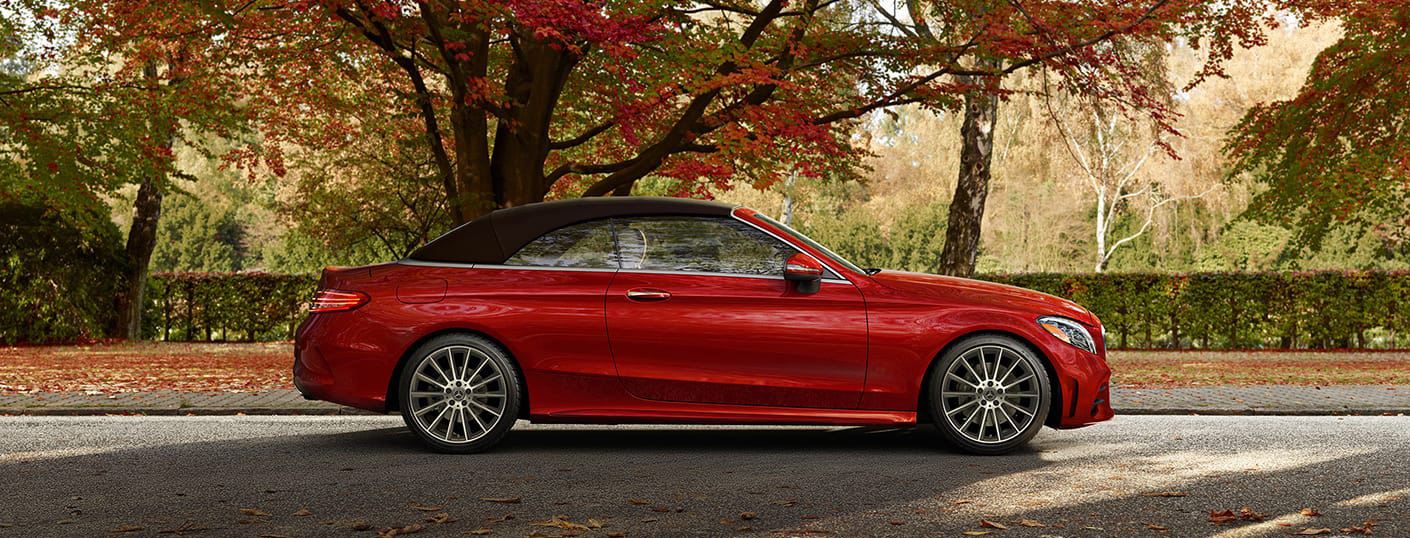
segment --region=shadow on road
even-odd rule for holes
[[[427,453],[404,428],[382,428],[391,421],[366,422],[367,430],[307,434],[285,425],[277,436],[190,442],[192,429],[221,429],[223,423],[203,420],[135,423],[133,435],[155,435],[154,446],[3,464],[0,520],[26,536],[106,535],[125,524],[144,527],[133,536],[195,526],[214,536],[373,536],[351,530],[360,520],[374,529],[422,524],[426,536],[448,536],[487,526],[498,536],[556,535],[572,529],[528,526],[561,514],[577,524],[593,519],[630,536],[788,535],[793,530],[827,531],[837,536],[915,536],[989,530],[1001,536],[1274,536],[1306,527],[1338,529],[1377,519],[1376,535],[1402,536],[1409,525],[1410,472],[1404,468],[1405,436],[1380,444],[1355,441],[1385,428],[1373,422],[1362,430],[1321,432],[1297,422],[1258,421],[1240,426],[1249,439],[1232,441],[1231,418],[1175,417],[1142,419],[1169,427],[1043,432],[1028,450],[1001,457],[974,457],[949,451],[932,429],[657,429],[536,429],[515,432],[494,452],[464,457]],[[1268,515],[1268,522],[1215,526],[1208,522],[1209,511],[1243,507]],[[1290,517],[1306,506],[1322,510],[1321,518]],[[438,525],[425,519],[442,511],[458,521]],[[1009,529],[979,528],[981,518]],[[606,536],[595,529],[580,536]]]

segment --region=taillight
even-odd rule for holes
[[[346,311],[360,307],[370,301],[369,297],[362,292],[325,289],[321,289],[316,292],[310,307],[311,313]]]

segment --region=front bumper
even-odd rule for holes
[[[1060,406],[1055,423],[1050,420],[1050,425],[1062,429],[1076,428],[1111,419],[1114,415],[1110,399],[1110,370],[1103,353],[1096,355],[1067,346],[1049,351],[1057,371],[1061,400],[1053,403]]]

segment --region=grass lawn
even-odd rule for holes
[[[276,389],[292,388],[292,344],[286,342],[245,344],[141,342],[68,346],[45,346],[0,348],[0,392],[29,391],[78,391],[123,392],[166,390],[198,392],[221,392],[226,391],[261,392]]]
[[[1127,386],[1167,387],[1228,384],[1239,385],[1270,384],[1303,385],[1410,385],[1410,351],[1337,351],[1325,352],[1303,351],[1110,351],[1109,358],[1115,384]]]
[[[217,343],[142,343],[0,348],[0,392],[31,391],[83,391],[116,392],[167,390],[200,392],[261,391],[291,388],[292,347],[290,343],[221,344]],[[1410,352],[1204,351],[1112,351],[1109,358],[1115,384],[1124,386],[1169,387],[1228,384],[1352,385],[1357,384],[1410,385]]]

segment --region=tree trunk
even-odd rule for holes
[[[118,313],[114,336],[135,340],[141,338],[142,313],[150,260],[155,246],[162,201],[161,185],[165,183],[164,167],[156,167],[150,176],[141,183],[134,204],[134,214],[126,245],[126,271],[123,290],[118,295]],[[173,145],[175,124],[155,114],[148,124],[155,133],[154,138],[165,141],[168,155]],[[143,69],[144,78],[154,87],[160,87],[158,67],[155,62],[147,62]],[[179,79],[171,79],[170,84],[179,84]]]
[[[161,209],[162,194],[151,177],[141,184],[134,205],[134,215],[126,246],[126,256],[127,268],[124,277],[124,290],[119,294],[118,316],[115,336],[134,340],[141,338],[141,316],[150,260],[155,246],[157,230]]]
[[[531,36],[513,36],[517,54],[503,85],[510,97],[507,110],[514,122],[500,120],[494,136],[494,155],[489,168],[495,195],[494,203],[499,207],[510,207],[542,201],[548,189],[543,167],[550,149],[549,129],[565,83],[580,59],[577,53],[554,46]],[[629,193],[632,185],[626,185]]]
[[[993,136],[998,110],[997,98],[986,95],[969,95],[966,101],[962,132],[962,149],[959,173],[955,193],[950,204],[945,241],[939,269],[942,274],[965,277],[973,276],[990,176],[993,151]],[[981,62],[983,67],[997,67],[997,62]],[[977,81],[963,80],[969,84]]]

